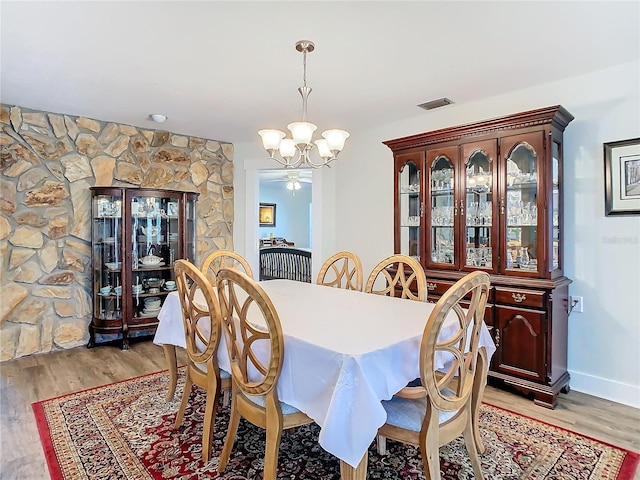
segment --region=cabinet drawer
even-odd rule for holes
[[[439,280],[434,280],[427,278],[427,291],[428,295],[435,295],[440,296],[446,292],[448,288],[449,288],[456,282]]]
[[[546,305],[546,292],[533,290],[507,288],[503,287],[495,287],[495,302],[504,304],[522,306],[534,308],[545,309]]]
[[[427,278],[427,292],[429,301],[434,300],[434,303],[455,283],[454,281],[440,280],[435,280]],[[494,289],[490,288],[488,293],[488,297],[487,301],[490,303],[494,303]],[[464,297],[467,299],[471,299],[471,292]]]

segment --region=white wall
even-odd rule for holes
[[[312,191],[312,184],[304,184],[293,196],[291,191],[287,189],[285,181],[268,184],[262,184],[260,188],[259,201],[263,203],[276,203],[276,227],[259,227],[259,234],[261,238],[267,238],[272,232],[275,237],[284,237],[287,241],[294,242],[297,248],[310,248],[310,242],[309,234],[310,230],[309,204],[311,203]]]
[[[379,128],[352,133],[339,161],[328,171],[336,178],[326,177],[322,206],[314,200],[314,233],[316,228],[316,206],[323,208],[322,238],[327,254],[344,249],[356,252],[361,258],[366,274],[381,259],[393,253],[393,176],[392,153],[381,141],[557,104],[564,105],[576,118],[565,130],[565,275],[573,280],[569,294],[584,296],[584,313],[573,313],[569,320],[569,369],[571,376],[571,388],[640,408],[640,263],[640,217],[609,218],[604,216],[604,188],[603,143],[613,141],[640,137],[640,63],[634,62],[613,68],[463,105],[454,105],[423,113],[402,122],[387,125],[382,117]],[[253,145],[236,145],[236,222],[234,228],[236,246],[245,233],[243,223],[244,176],[239,176],[243,159],[264,158],[258,141]]]

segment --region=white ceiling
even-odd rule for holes
[[[295,42],[302,39],[314,40],[317,50],[308,56],[307,84],[313,88],[309,101],[309,118],[319,129],[340,128],[353,131],[427,113],[415,105],[445,96],[459,104],[640,59],[640,1],[452,1],[224,2],[216,1],[42,2],[0,1],[1,30],[1,101],[29,108],[88,117],[231,142],[258,142],[257,129],[271,127],[285,129],[288,123],[299,119],[302,105],[297,89],[302,84],[302,55],[294,49]],[[169,116],[165,124],[155,124],[146,118],[152,112]]]

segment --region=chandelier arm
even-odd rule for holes
[[[290,161],[295,157],[292,157],[288,160],[279,158],[274,153],[267,157],[271,160],[274,160],[280,164],[287,168],[298,168],[302,164],[304,159],[302,154],[298,149],[294,162]]]
[[[309,155],[307,155],[306,159],[306,163],[311,166],[311,167],[316,169],[321,168],[325,166],[329,166],[329,164],[333,161],[337,159],[335,156],[331,158],[327,159],[323,159],[323,163],[314,163]]]

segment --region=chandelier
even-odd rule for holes
[[[349,133],[343,130],[335,129],[327,130],[322,133],[322,138],[312,142],[312,135],[318,127],[314,124],[307,121],[307,100],[312,89],[306,85],[306,55],[315,49],[314,43],[307,40],[302,40],[297,42],[295,46],[297,51],[303,53],[303,86],[298,89],[302,97],[303,102],[302,113],[302,121],[291,123],[287,126],[293,138],[286,138],[285,132],[279,130],[265,129],[259,131],[265,149],[268,153],[270,158],[289,168],[296,168],[305,163],[313,168],[320,168],[328,165],[335,160],[343,148]],[[311,158],[311,153],[315,145],[322,161],[314,162]],[[281,158],[276,157],[276,152],[278,152]]]

